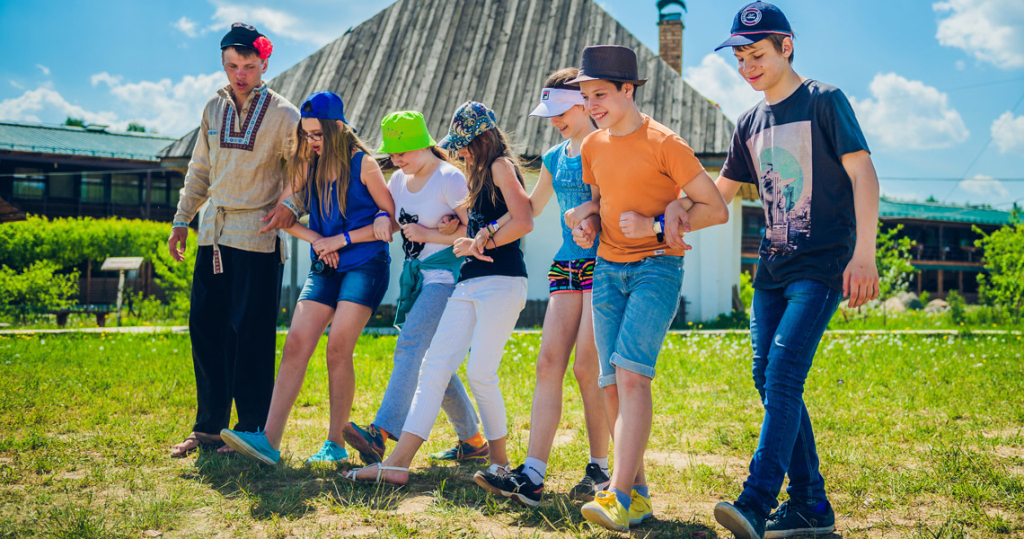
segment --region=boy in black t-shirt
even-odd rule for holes
[[[765,409],[760,438],[743,491],[734,504],[723,502],[714,508],[716,520],[742,539],[787,537],[799,533],[830,533],[834,528],[834,513],[826,496],[809,416],[801,395],[819,341],[842,297],[848,295],[850,308],[859,306],[879,295],[875,251],[879,188],[867,145],[848,100],[839,89],[798,75],[793,69],[793,34],[785,15],[774,5],[757,1],[742,8],[735,17],[730,38],[718,48],[732,46],[741,76],[756,90],[763,92],[766,99],[740,116],[725,165],[716,183],[727,203],[733,199],[743,182],[757,185],[766,215],[765,236],[761,242],[751,317],[754,381]],[[666,240],[672,245],[682,241],[678,232],[687,220],[688,199],[680,199],[666,210]],[[785,475],[789,475],[789,500],[773,513]]]

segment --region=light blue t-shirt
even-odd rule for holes
[[[566,211],[592,199],[591,187],[582,181],[582,163],[581,156],[569,157],[565,153],[570,141],[566,140],[547,151],[542,157],[542,162],[553,177],[552,184],[560,209],[560,220],[563,242],[559,250],[554,257],[553,261],[566,261],[587,258],[596,258],[598,240],[596,237],[592,249],[582,249],[574,242],[571,230],[565,225],[564,216]]]

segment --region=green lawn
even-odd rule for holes
[[[549,467],[548,495],[539,510],[528,510],[487,496],[469,480],[473,467],[432,466],[418,458],[410,486],[396,490],[347,484],[332,468],[304,468],[302,461],[318,448],[326,433],[327,407],[323,346],[317,352],[285,438],[284,463],[271,469],[235,456],[204,454],[182,460],[168,459],[167,447],[184,436],[194,415],[194,385],[188,335],[133,335],[67,334],[0,337],[0,537],[32,538],[243,537],[612,537],[591,529],[564,493],[578,480],[587,454],[581,407],[571,375],[565,386],[565,414]],[[829,335],[822,342],[805,395],[815,423],[827,486],[838,515],[842,537],[1024,537],[1024,343],[1018,335],[952,337]],[[655,423],[647,460],[656,520],[634,531],[637,537],[730,537],[712,518],[712,505],[737,495],[758,436],[761,411],[750,377],[748,336],[707,336],[669,336],[655,381]],[[510,424],[509,446],[515,462],[526,456],[533,371],[540,335],[518,333],[508,345],[501,371]],[[353,418],[370,420],[389,376],[394,337],[364,337],[357,349],[358,390]],[[422,454],[448,447],[455,437],[442,417]]]

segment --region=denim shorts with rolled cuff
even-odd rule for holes
[[[388,254],[385,250],[357,267],[343,272],[332,271],[325,273],[317,273],[310,271],[298,299],[300,301],[306,300],[313,301],[335,308],[339,302],[344,301],[366,306],[376,312],[387,290],[390,279],[390,268]]]
[[[657,358],[672,321],[678,309],[683,275],[683,258],[676,256],[656,256],[629,263],[611,262],[599,257],[594,271],[592,299],[595,338],[599,359],[600,373],[598,383],[601,388],[616,384],[616,369],[624,369],[653,379],[655,375]]]

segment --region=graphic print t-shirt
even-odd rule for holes
[[[454,208],[466,197],[468,190],[464,175],[458,168],[443,161],[420,190],[414,193],[408,189],[408,179],[400,169],[393,173],[388,187],[395,202],[396,220],[401,224],[415,223],[430,228],[437,228],[442,217],[455,214]],[[403,234],[403,250],[407,259],[425,260],[433,254],[451,246],[435,243],[410,242]],[[454,284],[455,280],[451,272],[443,270],[424,271],[424,284],[439,283]]]
[[[773,106],[763,101],[740,116],[721,175],[732,180],[757,185],[766,218],[765,234],[759,249],[760,259],[754,283],[755,288],[777,288],[799,279],[817,280],[836,290],[842,291],[842,275],[851,258],[855,244],[856,223],[851,179],[840,162],[843,155],[869,149],[847,97],[837,88],[808,79],[789,97]]]

